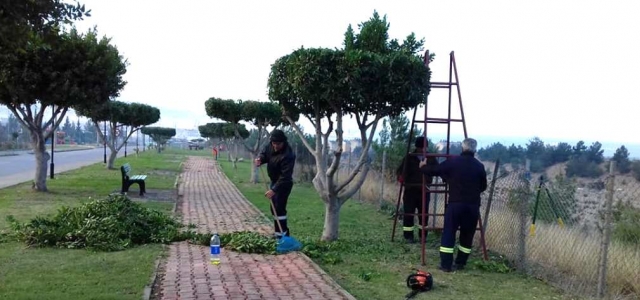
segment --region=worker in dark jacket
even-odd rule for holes
[[[425,215],[425,224],[422,224],[422,218],[420,214],[422,213],[422,192],[423,176],[425,180],[425,184],[430,184],[432,181],[432,177],[423,175],[419,168],[419,164],[422,159],[423,149],[428,146],[424,137],[420,136],[415,140],[415,149],[412,154],[407,154],[403,159],[396,171],[396,174],[399,182],[405,185],[403,196],[403,209],[404,213],[403,222],[403,233],[405,240],[409,243],[414,243],[414,224],[415,216],[406,214],[417,214],[419,224],[420,224],[418,237],[422,237],[422,231],[426,226],[429,217]],[[428,214],[430,198],[430,194],[427,190],[426,195],[425,214]],[[428,157],[427,161],[429,165],[437,165],[438,163],[434,157]],[[406,163],[406,169],[403,175],[405,161]]]
[[[452,268],[456,231],[460,229],[458,252],[455,262],[455,269],[463,269],[471,252],[472,243],[479,217],[479,211],[481,200],[481,193],[486,190],[487,186],[486,172],[483,164],[474,157],[477,146],[476,140],[467,137],[462,144],[462,153],[458,156],[450,158],[436,166],[430,166],[424,160],[419,165],[424,175],[439,176],[449,185],[449,201],[445,212],[444,225],[441,241],[440,253],[441,261],[439,269],[446,272],[451,272]]]
[[[276,212],[275,218],[279,220],[282,227],[282,232],[280,231],[276,220],[274,218],[274,230],[276,238],[284,236],[290,236],[290,232],[287,223],[287,202],[293,186],[293,181],[292,177],[295,164],[296,156],[287,141],[287,138],[283,131],[275,129],[271,134],[270,139],[270,144],[265,146],[255,161],[256,167],[266,163],[268,175],[271,181],[270,189],[265,193],[265,197],[269,198],[274,205]]]

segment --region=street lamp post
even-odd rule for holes
[[[106,122],[107,121],[104,121],[104,136],[103,140],[104,146],[104,162],[106,165],[107,161],[106,146],[107,133]]]
[[[53,104],[52,107],[52,131],[51,150],[51,154],[50,173],[50,178],[54,180],[54,145],[56,141],[56,137],[55,118],[54,120],[55,112],[55,108]]]
[[[125,146],[124,157],[127,157],[127,142],[128,140],[126,139],[127,137],[127,132],[126,128],[127,129],[125,125],[124,129],[125,128],[124,132],[125,138],[125,143],[124,142]]]

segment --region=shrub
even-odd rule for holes
[[[581,177],[596,178],[602,175],[604,172],[596,162],[589,161],[586,156],[581,156],[579,157],[573,158],[567,163],[566,168],[566,173],[568,177],[575,177],[573,176]]]
[[[167,243],[186,238],[180,231],[185,226],[175,219],[159,211],[146,208],[122,195],[110,195],[108,198],[89,202],[77,207],[63,207],[58,210],[57,214],[50,218],[39,216],[24,224],[19,224],[11,215],[8,219],[14,232],[15,237],[29,246],[36,247],[85,248],[102,251],[116,251],[147,243]]]
[[[11,234],[0,235],[0,241],[8,239],[9,236],[32,247],[52,247],[76,249],[84,248],[99,251],[115,251],[127,249],[138,245],[154,243],[168,243],[187,240],[191,243],[208,246],[212,233],[196,233],[192,230],[195,226],[191,225],[185,226],[176,219],[159,211],[146,208],[122,195],[111,195],[106,199],[92,201],[77,207],[62,207],[52,218],[37,217],[26,223],[22,224],[18,222],[11,215],[7,218],[13,231]],[[264,253],[275,254],[276,241],[270,237],[247,231],[220,234],[221,246],[234,251],[249,253]]]
[[[621,201],[617,203],[613,213],[614,219],[614,224],[613,235],[614,239],[618,240],[625,243],[633,245],[638,245],[640,242],[640,209],[635,208],[630,202],[624,202]]]

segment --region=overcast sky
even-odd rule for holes
[[[211,97],[267,101],[267,82],[271,63],[299,47],[341,47],[345,30],[350,23],[354,26],[370,17],[375,9],[389,20],[391,37],[401,39],[411,32],[426,39],[426,47],[437,54],[432,66],[434,82],[448,80],[448,53],[455,51],[469,136],[526,137],[539,136],[543,139],[558,139],[638,143],[638,80],[640,76],[639,1],[451,1],[178,1],[82,0],[93,15],[78,26],[83,29],[96,25],[100,34],[112,37],[113,42],[130,62],[126,76],[128,83],[119,100],[148,103],[160,108],[163,115],[159,125],[191,129],[210,121],[204,110],[204,101]],[[433,117],[446,116],[447,93],[436,89],[429,98]],[[461,133],[461,127],[453,126],[452,133]],[[433,129],[442,132],[443,126],[434,124]],[[453,105],[454,117],[459,111],[458,106]]]

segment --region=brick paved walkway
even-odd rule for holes
[[[161,269],[165,271],[157,277],[159,289],[155,292],[159,299],[317,299],[356,299],[340,287],[314,263],[301,253],[296,252],[283,255],[268,255],[246,254],[222,250],[222,264],[215,266],[209,264],[209,248],[183,242],[171,244],[169,254]],[[220,233],[247,230],[271,234],[273,228],[264,221],[264,215],[244,197],[222,172],[215,161],[200,157],[190,157],[185,163],[179,190],[182,200],[177,209],[182,214],[183,222],[196,224],[201,232],[212,232],[216,230]]]

